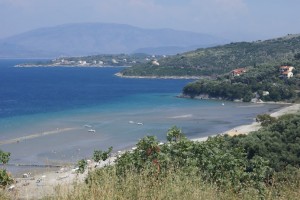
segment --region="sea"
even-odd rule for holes
[[[11,153],[10,161],[8,166],[13,173],[21,170],[22,166],[27,166],[62,165],[69,163],[75,163],[81,159],[88,159],[92,157],[94,150],[105,150],[112,145],[114,153],[120,150],[131,149],[140,139],[148,135],[155,135],[160,141],[165,142],[168,129],[175,125],[180,128],[189,139],[205,137],[218,134],[239,125],[253,123],[257,114],[274,112],[282,106],[274,104],[258,104],[227,102],[219,100],[199,100],[180,98],[176,97],[181,93],[184,86],[194,80],[178,79],[135,79],[121,78],[114,75],[124,67],[13,67],[18,64],[37,61],[41,60],[0,59],[0,149]]]

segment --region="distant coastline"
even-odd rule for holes
[[[224,99],[220,97],[219,98],[209,97],[210,96],[206,94],[200,95],[194,97],[188,96],[190,95],[186,95],[182,93],[178,95],[175,97],[180,98],[192,99],[199,100],[216,100],[225,101],[229,101],[231,100]],[[295,103],[280,101],[274,102],[276,101],[263,101],[260,99],[256,99],[254,100],[253,100],[249,103],[262,104],[274,104],[287,105],[294,105]],[[243,102],[242,100],[236,99],[231,102]]]
[[[206,78],[203,76],[129,76],[123,75],[123,74],[119,72],[120,73],[116,73],[115,76],[123,78],[141,79],[194,79],[196,80]]]
[[[23,68],[36,67],[71,67],[69,68],[74,67],[74,68],[77,67],[93,67],[104,68],[113,67],[111,68],[116,67],[114,68],[119,67],[129,67],[127,66],[118,66],[102,65],[89,64],[79,65],[75,65],[71,64],[73,65],[65,64],[66,65],[58,64],[60,65],[56,64],[19,64],[14,66],[15,67]]]

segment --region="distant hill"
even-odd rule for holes
[[[150,55],[174,55],[180,53],[182,53],[194,50],[199,48],[203,48],[208,47],[220,45],[221,44],[214,43],[214,44],[207,45],[209,44],[201,45],[196,45],[183,47],[181,46],[171,46],[155,47],[141,48],[134,51],[134,53],[142,53]]]
[[[225,45],[207,48],[203,48],[188,52],[171,56],[158,60],[159,65],[153,65],[151,61],[145,64],[140,64],[124,70],[122,74],[126,76],[197,76],[208,75],[208,76],[226,73],[233,69],[242,67],[262,65],[275,65],[288,64],[299,65],[300,49],[300,35],[287,35],[289,36],[279,38],[262,41],[232,43]]]
[[[46,57],[69,56],[80,56],[89,55],[108,54],[131,53],[146,53],[155,54],[159,52],[161,54],[175,54],[187,50],[195,49],[201,47],[227,43],[226,40],[220,38],[205,34],[184,31],[180,31],[169,29],[145,29],[123,24],[95,23],[82,23],[80,24],[69,24],[45,28],[41,28],[0,40],[0,57]]]

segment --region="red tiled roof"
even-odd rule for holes
[[[240,68],[238,69],[232,70],[232,73],[236,74],[240,74],[246,72],[246,69],[244,68]]]

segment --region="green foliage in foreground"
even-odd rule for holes
[[[76,171],[78,173],[82,173],[80,174],[84,173],[85,169],[86,171],[87,165],[87,161],[84,159],[82,159],[78,161],[77,165],[78,167]]]
[[[9,152],[5,152],[1,150],[0,151],[0,164],[7,164],[9,160],[10,157],[10,153]]]
[[[113,147],[109,147],[109,149],[107,151],[95,150],[93,156],[93,160],[96,162],[103,161],[107,160],[111,153],[113,149]]]
[[[11,184],[13,181],[12,177],[11,176],[6,170],[7,169],[0,169],[0,188],[4,188]],[[1,150],[0,151],[0,164],[3,165],[7,164],[9,160],[10,156],[10,153],[9,152],[5,152]]]
[[[121,156],[116,163],[116,171],[119,176],[126,177],[129,171],[139,173],[143,173],[147,172],[149,176],[162,180],[168,171],[180,171],[188,176],[195,175],[195,174],[202,180],[208,183],[217,185],[219,188],[232,190],[237,192],[249,187],[254,188],[262,194],[264,189],[263,184],[269,169],[267,161],[260,157],[256,157],[252,159],[247,159],[246,155],[241,148],[229,148],[224,138],[220,136],[211,138],[203,143],[190,141],[185,139],[175,142],[167,143],[163,145],[158,145],[158,141],[152,136],[148,136],[140,140],[137,145],[137,149],[130,153],[129,152]]]
[[[213,137],[204,142],[193,142],[184,137],[178,127],[172,127],[168,132],[168,142],[162,145],[152,136],[146,136],[138,142],[136,150],[122,154],[113,166],[109,166],[90,172],[86,180],[85,184],[75,185],[72,191],[66,192],[64,188],[58,188],[55,196],[48,199],[168,199],[293,199],[298,199],[300,194],[299,145],[300,132],[299,128],[300,122],[300,114],[296,115],[288,115],[281,117],[259,131],[248,135],[235,137],[223,136]]]
[[[277,172],[283,172],[286,170],[298,169],[300,166],[300,114],[296,115],[285,115],[281,117],[276,120],[272,119],[272,123],[266,124],[264,125],[265,127],[251,134],[247,135],[241,135],[233,137],[228,137],[227,139],[231,146],[244,148],[248,159],[251,159],[257,156],[259,156],[269,161],[269,167]]]
[[[43,199],[76,200],[83,200],[87,199],[104,200],[116,199],[121,200],[135,199],[142,200],[161,200],[165,199],[174,200],[180,200],[184,199],[191,200],[220,200],[261,199],[261,195],[255,190],[251,188],[247,188],[237,193],[230,190],[230,187],[226,190],[221,190],[215,185],[202,181],[197,174],[192,172],[188,175],[180,170],[171,170],[167,171],[162,179],[159,179],[155,176],[149,176],[149,172],[146,171],[142,173],[128,172],[126,177],[117,176],[116,174],[115,167],[108,167],[91,172],[87,179],[87,184],[74,185],[73,189],[69,190],[62,186],[57,187],[55,195]],[[300,190],[299,184],[287,182],[275,187],[268,187],[265,191],[265,199],[274,200],[274,199],[283,200],[297,200],[300,194]],[[299,173],[295,178],[300,178]]]

